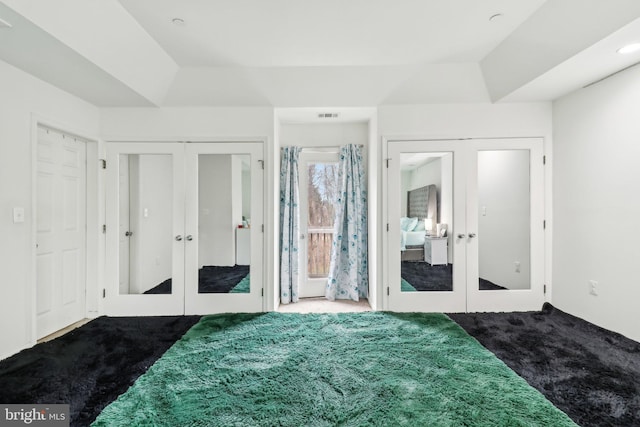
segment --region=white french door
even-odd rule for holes
[[[259,312],[263,310],[263,235],[262,228],[264,171],[262,167],[262,143],[191,143],[186,145],[187,178],[185,244],[186,281],[185,286],[185,314],[204,314],[220,312]],[[247,276],[243,270],[237,276],[243,276],[239,284],[226,293],[223,289],[207,289],[204,283],[207,271],[219,267],[219,269],[249,269]],[[248,256],[249,266],[244,265]]]
[[[300,298],[309,297],[319,297],[325,295],[327,279],[329,271],[334,224],[334,207],[338,189],[337,174],[339,157],[337,152],[304,151],[300,154],[299,167],[300,207],[300,250],[299,254],[300,278],[299,294]]]
[[[86,147],[85,142],[51,129],[38,127],[36,184],[37,210],[36,228],[37,238],[36,261],[36,328],[37,338],[41,338],[84,318],[85,313],[86,261]]]
[[[157,315],[202,314],[232,311],[262,311],[262,227],[263,209],[262,143],[108,143],[107,148],[107,285],[105,291],[105,312],[110,315]],[[244,225],[242,247],[236,247],[238,227]],[[238,250],[246,250],[244,265],[238,265]]]
[[[432,311],[441,312],[538,310],[543,303],[544,249],[543,217],[544,213],[542,139],[535,138],[439,141],[392,141],[387,144],[389,162],[386,192],[389,229],[386,241],[386,278],[388,285],[388,309],[396,311]],[[418,226],[412,230],[400,229],[412,221],[399,219],[417,214],[427,216],[410,204],[412,191],[433,185],[437,188],[437,212],[425,224],[435,224],[431,233]],[[437,236],[422,236],[436,233],[441,228],[447,228],[446,248],[433,244]],[[446,259],[447,263],[430,264],[431,255]],[[444,253],[430,253],[436,249]]]

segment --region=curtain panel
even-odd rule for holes
[[[359,145],[349,144],[341,148],[338,172],[338,180],[341,190],[336,204],[334,229],[330,267],[326,288],[326,298],[330,300],[341,299],[350,299],[358,302],[360,297],[368,298],[368,264],[367,229],[368,219],[365,171],[361,149]]]
[[[300,214],[299,209],[299,176],[298,165],[301,148],[294,146],[282,147],[281,156],[280,185],[280,299],[282,304],[298,302],[298,267]]]

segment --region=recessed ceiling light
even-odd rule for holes
[[[617,53],[623,54],[627,54],[635,52],[639,50],[640,50],[640,43],[634,43],[625,46],[617,50]]]
[[[173,18],[171,21],[174,25],[179,26],[185,26],[186,24],[186,23],[183,19],[179,18]]]
[[[12,28],[12,25],[8,22],[0,18],[0,28]]]
[[[501,13],[497,13],[493,15],[489,18],[489,21],[494,21],[498,20],[503,17],[503,14]]]

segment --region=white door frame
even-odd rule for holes
[[[388,232],[383,232],[383,274],[384,286],[388,287],[383,293],[383,310],[396,309],[395,304],[390,303],[391,297],[399,298],[403,301],[401,310],[414,311],[515,311],[538,310],[544,301],[545,253],[544,230],[543,226],[545,207],[545,190],[543,160],[544,148],[544,139],[540,137],[512,138],[444,139],[400,138],[383,138],[383,155],[389,166],[382,166],[383,217],[381,222],[388,225]],[[399,251],[390,251],[390,247],[399,248],[399,225],[390,210],[396,211],[390,200],[389,169],[397,159],[390,158],[390,148],[395,143],[407,144],[408,149],[402,152],[447,151],[460,150],[459,161],[474,168],[470,173],[464,173],[456,178],[456,161],[454,157],[454,198],[459,191],[463,191],[465,204],[462,214],[454,199],[454,222],[460,221],[457,229],[449,228],[448,233],[453,234],[455,243],[454,252],[459,243],[465,243],[465,258],[464,263],[466,274],[465,281],[464,305],[460,306],[462,296],[441,296],[442,292],[425,292],[434,302],[424,301],[413,293],[414,299],[404,298],[399,290],[399,269],[392,268],[395,262],[399,265]],[[531,215],[530,219],[531,233],[531,288],[524,290],[495,291],[479,291],[477,286],[467,286],[466,283],[477,281],[478,276],[477,265],[478,248],[477,239],[468,239],[468,233],[477,233],[477,200],[467,201],[476,195],[473,185],[477,179],[477,167],[476,152],[483,149],[492,150],[526,149],[530,151]],[[471,257],[475,257],[475,269],[467,269]],[[463,239],[456,238],[458,234],[465,235]],[[456,277],[454,271],[454,280],[459,279],[460,275]],[[466,194],[469,187],[471,195]],[[462,309],[451,309],[457,307]]]

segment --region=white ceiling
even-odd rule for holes
[[[640,40],[640,3],[636,0],[616,0],[615,6],[603,0],[327,0],[320,2],[297,0],[0,0],[0,16],[14,28],[0,28],[0,58],[99,106],[273,106],[281,108],[321,107],[336,108],[405,104],[548,101],[639,60],[640,54],[623,58],[614,52],[620,44]],[[174,18],[184,19],[184,26],[171,23]]]

